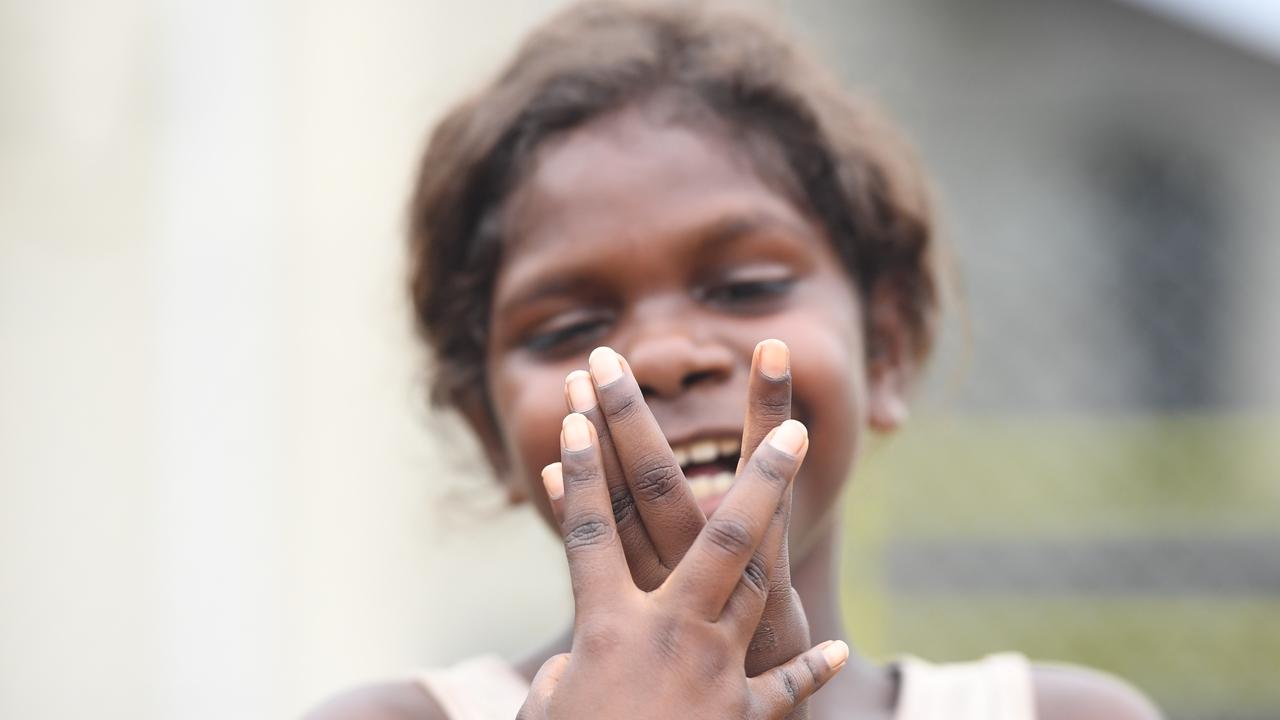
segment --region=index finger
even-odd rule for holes
[[[610,348],[602,347],[592,351],[589,360],[590,373],[596,385],[597,396],[616,452],[633,499],[660,559],[667,568],[675,567],[698,535],[706,521],[696,502],[663,432],[647,406],[637,381],[624,366],[619,355]]]

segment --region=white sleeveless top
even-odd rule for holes
[[[976,662],[933,665],[910,656],[900,660],[900,689],[896,720],[1035,720],[1034,701],[1030,667],[1025,656],[1010,653],[989,656]],[[446,668],[423,671],[418,681],[437,702],[450,720],[513,720],[529,691],[529,683],[509,664],[496,656],[488,655],[470,659]]]

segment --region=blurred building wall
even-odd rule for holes
[[[1271,369],[1280,365],[1280,207],[1274,201],[1280,170],[1280,71],[1275,60],[1124,4],[1102,0],[974,0],[964,3],[793,0],[787,10],[836,63],[847,82],[879,98],[908,129],[938,187],[945,233],[956,248],[972,337],[947,345],[951,360],[967,354],[962,389],[948,398],[974,411],[1106,412],[1264,410],[1280,404],[1280,380]]]
[[[540,640],[566,617],[559,556],[528,514],[504,513],[463,449],[447,456],[439,448],[463,436],[429,423],[403,296],[402,219],[409,183],[431,118],[489,72],[528,24],[553,3],[512,3],[0,3],[0,713],[0,717],[287,717],[347,684],[453,658],[468,651],[459,618],[483,611],[498,619],[480,630],[496,649],[517,652]],[[521,616],[504,612],[519,596]]]

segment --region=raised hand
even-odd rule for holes
[[[531,720],[558,718],[780,718],[788,714],[839,670],[849,655],[847,646],[838,641],[825,643],[749,678],[744,668],[749,643],[765,606],[773,570],[784,543],[786,514],[783,501],[808,446],[807,434],[802,424],[789,420],[771,431],[748,460],[719,509],[695,534],[686,551],[659,585],[649,591],[638,587],[628,566],[611,496],[600,435],[586,418],[576,413],[566,417],[561,432],[562,462],[544,470],[546,488],[558,507],[575,599],[574,641],[571,653],[550,659],[539,674],[519,717]]]
[[[693,496],[678,463],[625,360],[608,348],[599,348],[590,355],[590,372],[576,371],[566,378],[566,400],[570,409],[588,417],[597,432],[613,509],[626,557],[636,586],[647,591],[659,586],[691,546],[706,521]],[[791,491],[788,486],[770,532],[781,532],[782,545],[771,572],[768,599],[745,661],[748,675],[753,677],[809,648],[810,636],[802,605],[791,584],[785,519],[790,515]],[[790,417],[791,385],[788,347],[778,340],[764,340],[754,349],[738,471],[742,470],[765,435]],[[559,512],[557,501],[552,502],[553,511]]]

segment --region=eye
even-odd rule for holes
[[[582,317],[564,322],[554,322],[542,329],[536,331],[525,341],[525,345],[530,351],[549,355],[578,349],[605,334],[609,326],[608,317]]]
[[[787,294],[794,285],[794,279],[788,278],[737,280],[713,286],[704,292],[704,299],[714,303],[731,307],[749,307],[768,303]]]

